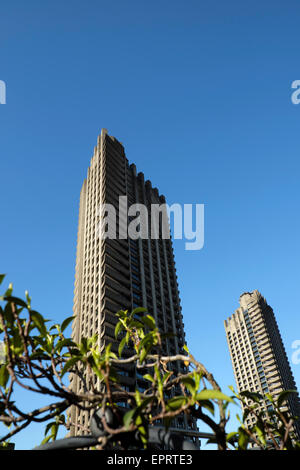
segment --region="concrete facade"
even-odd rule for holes
[[[296,386],[279,330],[272,308],[268,305],[266,299],[256,290],[252,292],[245,293],[240,296],[240,307],[224,322],[226,334],[238,392],[245,390],[261,393],[270,393],[275,400],[283,390],[296,390]],[[298,395],[291,395],[287,405],[281,408],[300,418],[300,404]],[[300,423],[298,419],[294,430],[300,438]],[[248,416],[247,425],[255,424],[255,416]]]
[[[100,239],[97,231],[101,215],[98,210],[99,204],[109,203],[118,208],[120,196],[127,196],[129,205],[140,202],[149,208],[152,203],[161,204],[165,202],[164,196],[160,195],[157,188],[152,188],[151,181],[145,181],[143,173],[137,173],[135,165],[128,162],[123,145],[103,129],[98,139],[81,191],[80,198],[74,296],[74,320],[72,334],[75,341],[79,341],[82,336],[88,337],[98,333],[98,346],[102,352],[108,343],[112,343],[112,351],[118,352],[118,341],[115,340],[114,331],[118,319],[114,314],[121,309],[130,311],[137,307],[146,307],[149,313],[153,315],[161,332],[174,331],[176,335],[166,340],[163,346],[165,354],[170,355],[182,353],[185,340],[184,326],[182,317],[172,243],[172,239],[118,239],[124,227],[118,217],[117,239]],[[127,365],[121,372],[123,386],[132,392],[137,386],[141,391],[150,385],[134,367]],[[88,412],[72,408],[70,416],[70,420],[72,424],[71,435],[82,434],[82,427],[88,427],[90,417]],[[175,426],[186,429],[196,429],[194,422],[187,422],[186,416],[176,420]],[[77,392],[83,391],[79,378],[70,375],[70,387]],[[100,389],[99,379],[91,376],[89,389]],[[174,374],[185,371],[185,367],[174,363],[173,368]],[[124,354],[131,354],[125,347]]]

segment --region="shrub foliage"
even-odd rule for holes
[[[164,356],[162,344],[168,334],[159,331],[152,316],[143,307],[130,311],[118,311],[118,322],[115,328],[115,337],[119,345],[117,354],[112,351],[111,344],[107,345],[104,352],[100,353],[98,336],[82,337],[78,344],[64,333],[74,317],[68,317],[60,324],[52,324],[31,306],[31,299],[26,291],[24,300],[13,296],[13,288],[10,284],[5,293],[1,296],[0,317],[0,420],[7,428],[7,432],[0,439],[1,445],[34,422],[45,423],[45,434],[43,443],[56,439],[60,426],[68,428],[74,424],[66,417],[69,406],[76,406],[83,410],[103,410],[102,424],[107,432],[106,438],[99,438],[99,449],[109,448],[112,437],[116,440],[116,434],[137,431],[143,446],[147,449],[149,425],[161,423],[168,429],[175,417],[186,415],[188,420],[195,417],[201,430],[201,421],[209,426],[214,436],[211,440],[219,450],[233,449],[246,450],[250,444],[262,449],[274,448],[279,450],[300,448],[300,444],[293,435],[292,428],[295,417],[289,416],[283,406],[291,391],[283,391],[275,402],[272,396],[245,391],[238,395],[231,386],[229,396],[221,390],[213,375],[184,346],[185,354]],[[127,391],[120,383],[120,369],[126,364],[133,364],[150,386],[144,390]],[[20,387],[32,393],[46,396],[48,405],[29,411],[22,409],[22,404],[14,400],[15,390]],[[235,432],[226,432],[230,418],[229,408],[238,406],[241,410],[240,425]],[[76,393],[68,386],[67,374],[76,374],[83,387],[84,393]],[[108,407],[119,420],[119,426],[112,429],[106,420],[104,411]],[[183,363],[185,372],[175,375],[172,365],[175,361]],[[102,387],[95,388],[90,380],[96,374]],[[252,415],[256,419],[252,426],[246,426],[246,418]],[[125,413],[119,414],[121,402],[127,405]],[[0,275],[0,285],[5,276]]]

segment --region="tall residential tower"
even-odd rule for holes
[[[98,333],[98,346],[102,352],[108,343],[112,343],[112,351],[118,352],[118,343],[115,339],[114,329],[118,319],[115,314],[121,309],[130,311],[137,307],[145,307],[154,317],[161,332],[173,331],[177,334],[164,342],[164,353],[168,355],[182,353],[185,339],[172,243],[171,239],[158,238],[153,237],[132,239],[126,236],[126,226],[134,217],[129,217],[125,220],[117,215],[116,239],[100,239],[98,230],[100,218],[104,216],[99,207],[104,204],[110,204],[118,211],[121,196],[127,196],[128,207],[136,203],[142,204],[149,209],[149,228],[150,224],[151,204],[165,204],[165,199],[151,184],[149,180],[145,181],[143,173],[137,173],[135,165],[128,162],[122,144],[103,129],[97,143],[81,190],[80,199],[75,281],[73,337],[76,342],[83,336],[88,337]],[[123,385],[130,390],[146,388],[147,384],[133,366],[128,365],[122,372]],[[80,426],[88,426],[89,413],[73,408],[71,415],[72,428],[71,435],[80,432]],[[185,417],[177,419],[176,426],[186,429],[195,429],[195,423],[188,423]],[[71,375],[71,388],[79,393],[81,385],[77,377]],[[173,363],[174,374],[186,371],[183,365]],[[94,385],[97,385],[97,378],[93,376]]]
[[[296,390],[296,386],[278,327],[273,311],[259,292],[257,290],[245,293],[240,296],[240,307],[225,322],[225,328],[237,387],[239,392],[246,390],[261,393],[270,393],[275,399],[284,390]],[[298,395],[292,393],[285,408],[291,415],[300,417],[300,403]],[[295,431],[300,438],[300,420],[295,423]],[[249,415],[247,421],[248,425],[254,424],[255,420],[254,416]]]

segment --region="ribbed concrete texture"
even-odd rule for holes
[[[283,390],[296,390],[296,386],[273,310],[267,303],[266,299],[256,290],[251,292],[240,295],[240,307],[224,323],[237,387],[239,392],[246,390],[262,393],[269,393],[276,399]],[[287,404],[283,409],[296,416],[300,416],[300,407],[298,395],[291,395]],[[300,438],[300,424],[299,419],[295,426],[294,430]],[[255,423],[255,417],[251,416],[246,420],[249,425]],[[270,402],[267,407],[272,407]]]
[[[185,337],[172,244],[172,240],[161,236],[161,229],[157,238],[151,237],[150,229],[148,238],[131,239],[127,235],[127,227],[134,218],[129,215],[118,217],[120,198],[126,196],[128,208],[136,203],[142,204],[148,209],[149,227],[151,226],[151,204],[165,204],[165,199],[151,184],[149,180],[145,181],[143,173],[137,173],[135,165],[128,162],[123,145],[115,138],[108,135],[107,131],[102,129],[81,190],[80,199],[75,284],[74,307],[75,320],[73,324],[73,338],[78,342],[82,336],[88,337],[98,333],[99,348],[102,352],[107,344],[112,343],[112,351],[117,352],[118,344],[114,335],[114,329],[118,320],[115,314],[121,309],[130,311],[137,307],[146,307],[149,313],[154,317],[161,332],[174,332],[175,336],[168,338],[163,344],[164,354],[171,355],[182,353]],[[107,214],[98,209],[102,204],[111,204],[116,210],[117,216],[116,239],[104,239],[99,236],[99,224]],[[137,386],[141,391],[150,385],[141,377],[146,372],[127,365],[120,370],[123,386],[132,392]],[[71,435],[82,434],[82,427],[88,427],[90,417],[88,412],[73,408],[70,417],[72,424]],[[180,417],[173,424],[179,428],[196,430],[195,421],[188,422],[186,417]],[[77,377],[70,375],[71,388],[77,392],[84,392]],[[87,377],[89,384],[89,391],[100,389],[99,380],[94,376]],[[174,377],[178,372],[185,373],[185,366],[173,363]],[[125,349],[123,353],[129,355],[130,351]]]

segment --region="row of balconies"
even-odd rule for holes
[[[111,172],[112,176],[116,175],[118,177],[123,179],[124,180],[126,176],[126,170],[124,158],[114,155],[111,151],[110,154],[105,157],[107,158],[103,161],[103,165],[102,168],[104,172],[107,171]]]
[[[108,184],[107,188],[118,187],[121,191],[122,194],[126,194],[126,175],[124,169],[120,168],[119,166],[114,167],[114,166],[108,163],[106,163],[106,165],[104,169],[105,171],[103,177],[103,182],[105,182]]]
[[[126,279],[129,277],[129,264],[125,267],[117,260],[113,257],[108,254],[109,253],[105,253],[103,254],[102,265],[102,272],[105,272],[105,266],[111,267],[112,268]]]
[[[111,267],[107,265],[105,265],[102,274],[103,277],[107,277],[108,276],[113,279],[120,284],[126,288],[127,290],[131,288],[130,281],[129,277],[126,277],[118,271]]]
[[[106,297],[107,298],[115,303],[120,306],[119,309],[130,309],[131,307],[131,301],[129,296],[124,296],[119,293],[120,292],[115,291],[110,288],[106,286],[105,285],[103,292],[101,300],[104,301]]]
[[[128,253],[126,257],[125,254],[121,254],[120,250],[114,248],[116,247],[109,243],[115,240],[106,240],[104,246],[103,256],[104,256],[108,255],[118,263],[120,264],[120,267],[125,268],[129,274],[129,260]]]
[[[109,156],[114,155],[119,158],[122,158],[124,162],[124,165],[128,166],[127,165],[128,162],[125,156],[124,148],[122,144],[115,138],[106,134],[105,138],[104,147],[104,148]]]

